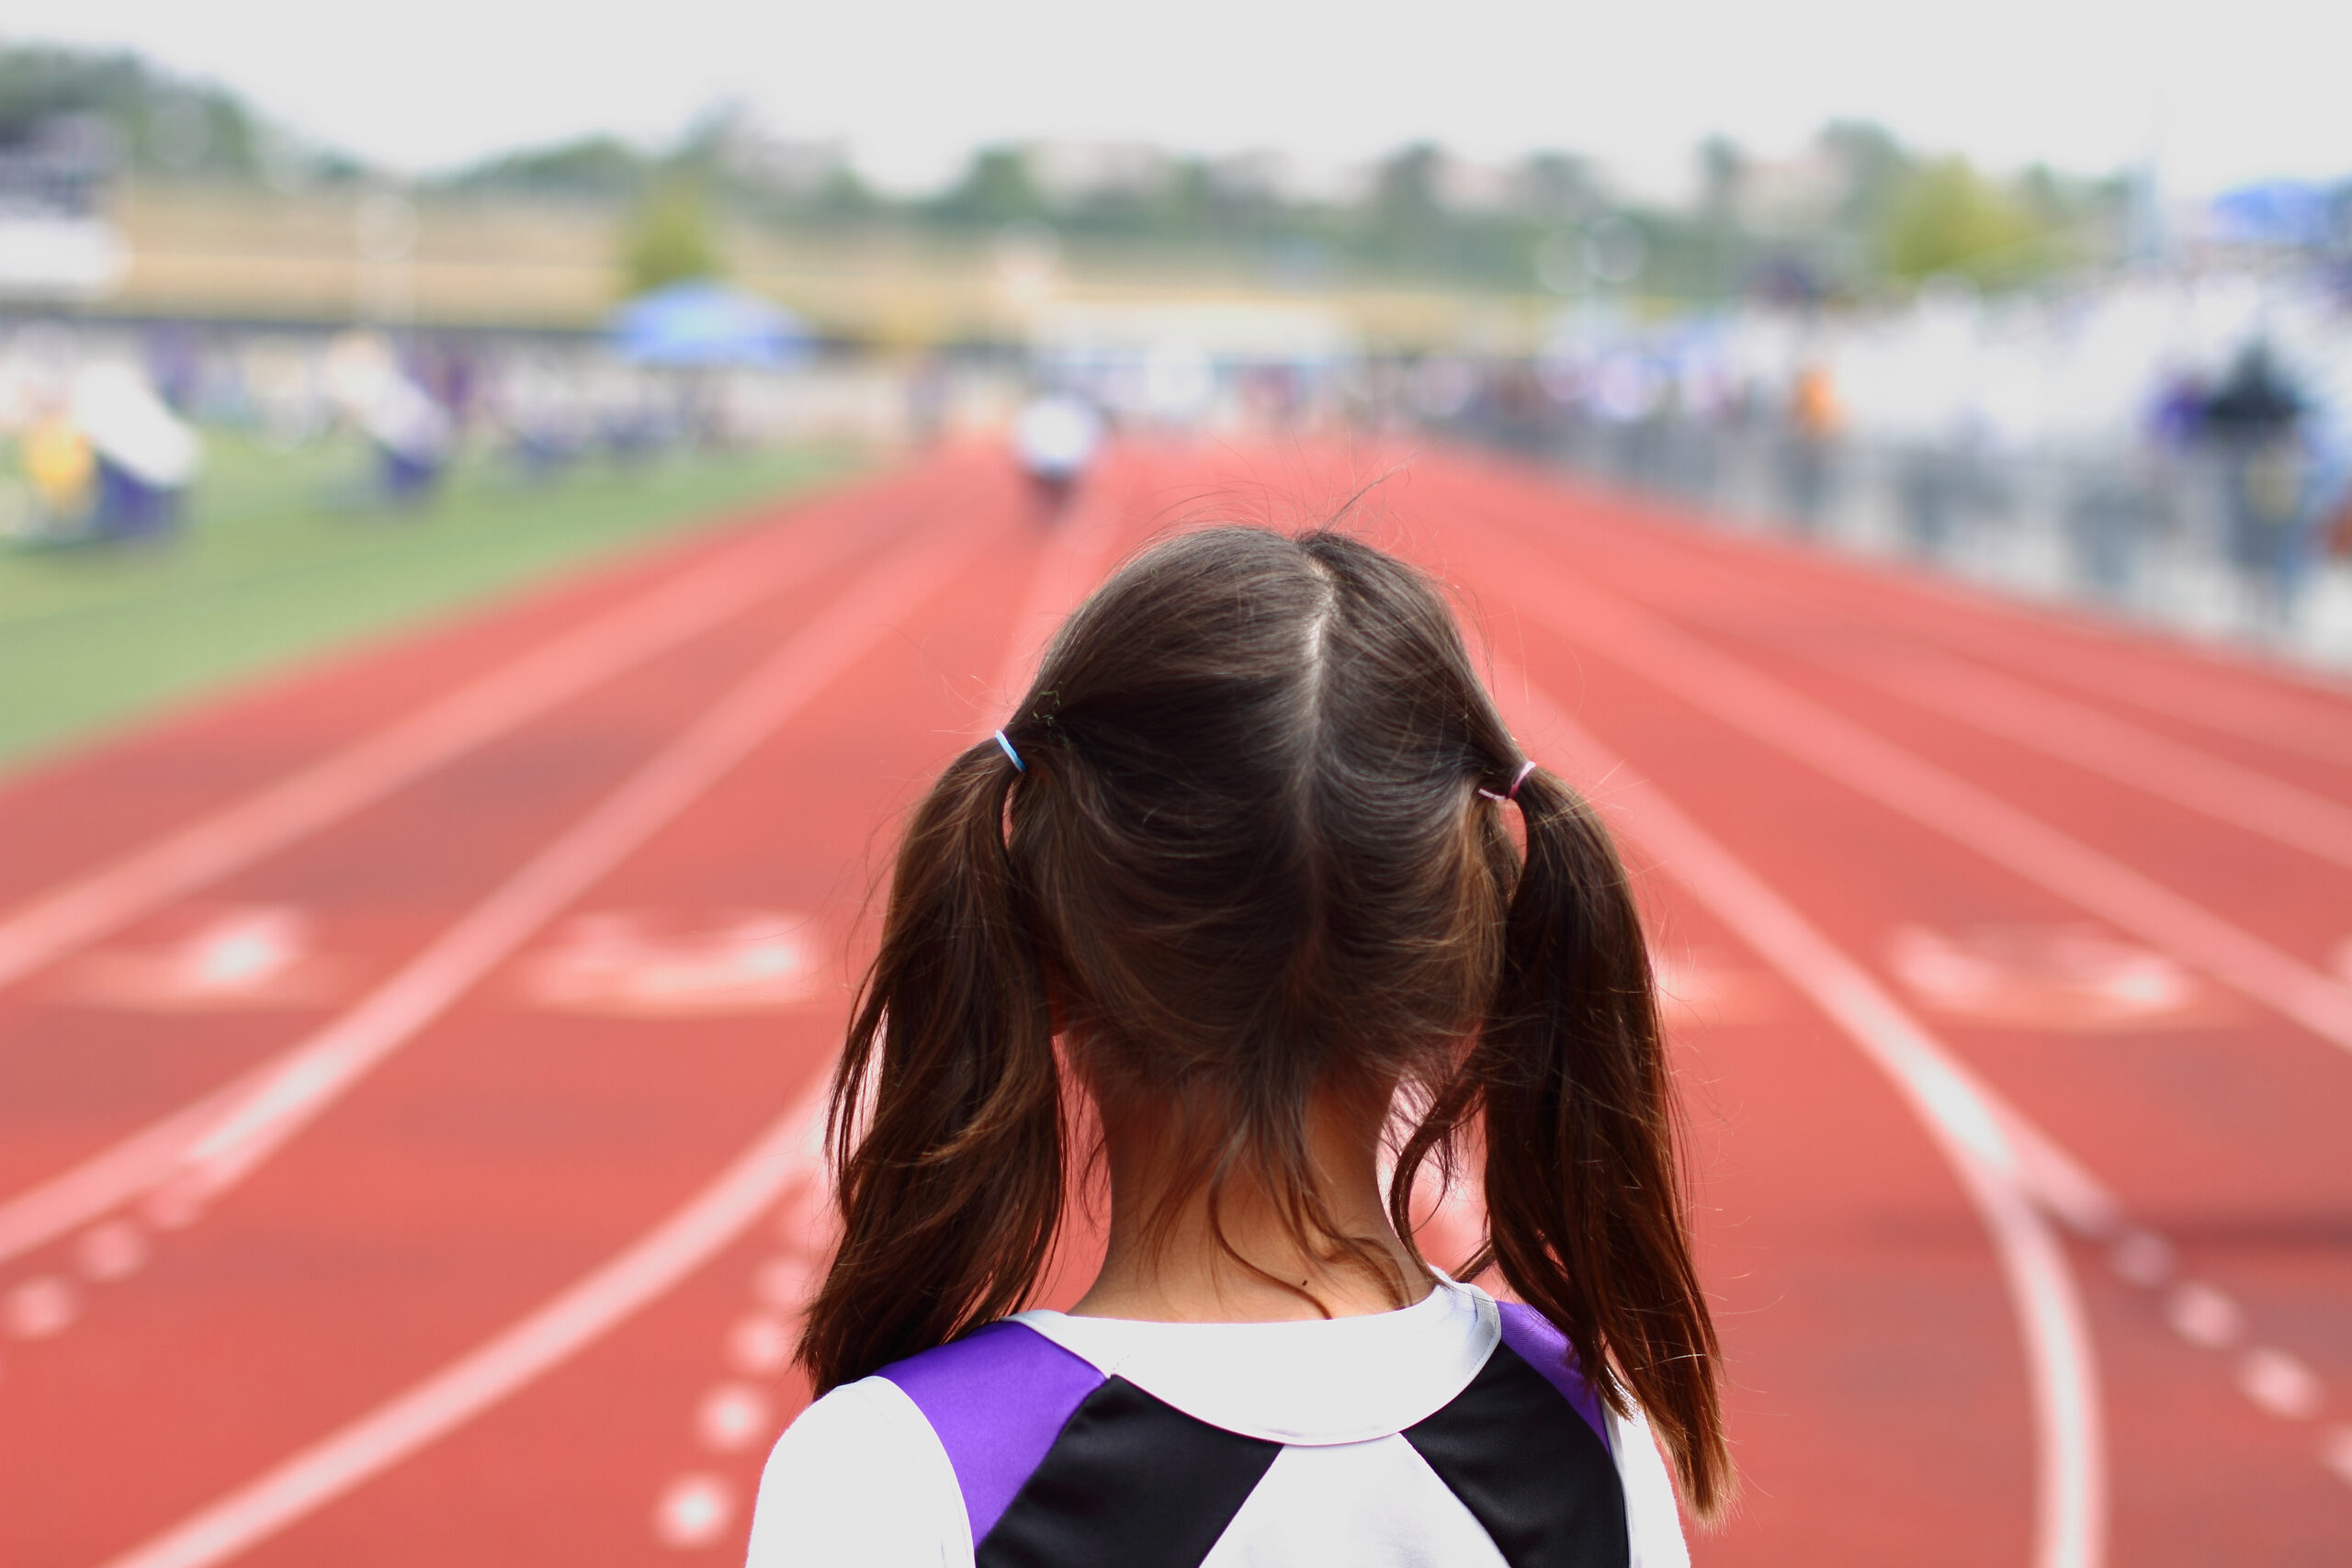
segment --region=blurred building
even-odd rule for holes
[[[121,164],[119,139],[107,120],[93,115],[56,115],[0,126],[0,305],[82,302],[106,298],[119,286],[128,266],[128,251],[107,211],[108,188]]]

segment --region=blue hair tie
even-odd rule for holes
[[[1000,728],[994,732],[994,738],[1000,748],[1019,772],[1025,773],[1026,770],[1025,765],[1003,729]]]

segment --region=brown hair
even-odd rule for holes
[[[991,738],[955,759],[918,809],[898,856],[881,949],[862,993],[836,1082],[831,1134],[843,1229],[799,1352],[823,1391],[1025,1305],[1056,1245],[1076,1144],[1056,1030],[1079,1083],[1102,1104],[1151,1104],[1188,1133],[1195,1193],[1246,1169],[1277,1195],[1301,1245],[1363,1258],[1317,1201],[1306,1147],[1310,1095],[1409,1091],[1421,1114],[1399,1153],[1389,1207],[1408,1247],[1416,1178],[1481,1147],[1489,1240],[1464,1273],[1496,1265],[1515,1292],[1562,1328],[1612,1406],[1636,1400],[1667,1446],[1694,1512],[1713,1516],[1732,1488],[1717,1401],[1717,1342],[1690,1257],[1676,1168],[1671,1100],[1644,938],[1626,877],[1601,824],[1577,795],[1539,770],[1519,786],[1523,852],[1494,801],[1522,764],[1441,595],[1412,568],[1343,534],[1223,527],[1184,535],[1130,561],[1059,632],[1007,733],[1025,772]]]

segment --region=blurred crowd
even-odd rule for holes
[[[331,440],[353,441],[366,453],[356,498],[396,507],[429,503],[463,452],[476,452],[528,479],[551,479],[590,461],[628,464],[668,454],[794,440],[857,440],[876,434],[900,394],[896,379],[859,368],[636,363],[602,340],[487,333],[458,337],[35,321],[0,332],[0,446],[13,448],[14,464],[0,462],[0,534],[21,544],[105,543],[166,536],[186,521],[188,496],[202,473],[207,438],[233,434],[266,450],[290,453]]]
[[[2064,291],[1984,299],[1961,286],[1928,287],[1906,302],[1829,312],[1758,304],[1654,322],[1596,308],[1566,315],[1540,355],[1523,366],[1424,369],[1422,406],[1435,423],[1826,538],[1895,552],[2030,590],[2086,594],[2199,627],[2342,640],[2344,558],[2352,553],[2352,299],[2326,277],[2246,271],[2120,276]]]
[[[0,435],[14,436],[17,475],[0,502],[6,532],[36,542],[152,538],[176,526],[209,433],[232,430],[278,450],[340,437],[368,453],[368,492],[389,506],[428,502],[462,450],[487,455],[526,478],[717,446],[814,440],[894,448],[976,436],[1009,443],[1057,509],[1104,434],[1322,435],[1439,431],[1508,446],[1752,518],[2036,591],[2098,598],[2200,629],[2247,631],[2352,658],[2352,302],[2324,276],[2245,270],[2128,274],[2064,290],[1983,298],[1961,283],[1929,284],[1901,302],[1838,307],[1759,300],[1663,317],[1599,297],[1566,305],[1535,355],[1380,353],[1322,305],[1062,307],[1041,313],[1028,343],[897,352],[824,347],[797,336],[774,307],[701,283],[631,304],[605,334],[309,333],[36,322],[0,332]]]

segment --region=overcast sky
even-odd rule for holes
[[[2008,165],[2039,159],[2092,173],[2142,161],[2161,138],[2168,182],[2186,193],[2264,175],[2352,175],[2352,5],[2341,0],[1430,0],[1406,6],[1370,0],[1189,0],[1149,7],[1095,0],[826,0],[826,4],[512,0],[79,0],[47,9],[38,37],[137,48],[165,65],[226,81],[303,130],[369,158],[417,171],[597,129],[662,140],[714,100],[741,97],[782,131],[847,139],[866,172],[900,189],[938,180],[978,141],[1036,137],[1131,138],[1204,152],[1274,147],[1322,164],[1356,160],[1422,136],[1484,158],[1558,146],[1594,153],[1643,189],[1672,189],[1700,137],[1718,130],[1764,152],[1788,151],[1830,115],[1879,118],[1913,141]],[[0,21],[0,37],[35,32]]]

